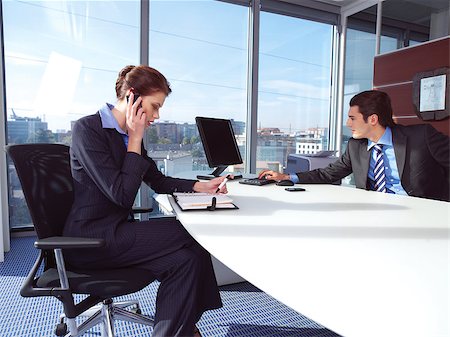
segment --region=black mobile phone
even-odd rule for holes
[[[134,94],[133,105],[140,96],[139,94],[135,93]],[[137,114],[137,110],[142,107],[142,100],[141,102],[137,108],[136,110],[136,114]],[[129,101],[129,96],[126,96],[127,100],[127,104]]]
[[[133,105],[140,96],[139,94],[135,93],[134,94]],[[126,96],[127,100],[127,104],[129,101],[129,96]]]
[[[300,187],[289,187],[285,188],[286,191],[293,192],[301,191],[305,191],[305,189]]]

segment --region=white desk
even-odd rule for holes
[[[196,240],[230,268],[261,289],[292,308],[345,337],[450,337],[449,319],[450,255],[450,236],[449,231],[450,203],[365,191],[346,187],[326,185],[304,185],[306,192],[287,192],[280,186],[248,186],[232,182],[227,184],[229,194],[241,209],[232,211],[198,212],[183,212],[173,205],[178,218]]]

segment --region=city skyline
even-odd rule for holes
[[[289,132],[284,131],[284,129],[278,127],[268,126],[259,126],[257,129],[258,133],[262,133],[265,131],[270,130],[275,132],[279,132],[283,133],[287,135],[293,135],[304,132],[312,130],[327,130],[329,127],[323,126],[309,127],[305,129],[300,129],[293,131],[289,128]],[[7,122],[21,121],[32,122],[38,122],[42,124],[48,125],[48,123],[45,119],[38,116],[21,116],[17,115],[13,110],[8,119]],[[197,131],[197,127],[196,124],[191,122],[179,122],[171,120],[158,120],[151,124],[154,126],[168,124],[185,125],[194,126]],[[235,133],[237,135],[245,135],[245,122],[237,120],[231,119],[232,124],[234,125]],[[77,121],[75,120],[70,121],[70,129],[61,129],[53,130],[47,127],[45,130],[49,130],[55,133],[66,133],[71,131],[73,123]],[[244,130],[244,132],[239,132],[235,129]]]

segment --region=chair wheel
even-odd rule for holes
[[[55,335],[58,336],[65,336],[67,333],[67,324],[63,323],[58,323],[55,329]]]

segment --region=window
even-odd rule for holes
[[[328,144],[330,109],[330,103],[333,26],[307,20],[270,13],[262,12],[260,18],[259,88],[258,93],[258,137],[257,156],[258,164],[262,167],[257,167],[257,171],[267,167],[267,162],[279,162],[282,166],[286,166],[288,154],[295,153],[297,148],[296,143],[300,141],[300,136],[304,136],[303,140],[312,139],[315,132],[322,134],[317,141]],[[269,146],[264,145],[267,138],[276,138],[282,138],[282,141]]]
[[[344,151],[351,136],[351,132],[345,125],[347,118],[347,113],[350,99],[359,92],[372,89],[373,75],[373,59],[375,55],[375,34],[352,29],[347,29],[346,55],[345,70],[344,100],[343,123],[343,134],[342,151]]]
[[[139,2],[55,1],[7,1],[2,3],[3,9],[6,90],[7,94],[7,143],[46,142],[60,142],[69,144],[71,140],[70,130],[72,122],[85,115],[94,113],[107,101],[115,103],[114,86],[118,71],[125,65],[138,63],[139,54]],[[27,226],[31,224],[20,186],[11,163],[9,163],[8,173],[10,183],[9,187],[10,223],[11,228]]]
[[[168,78],[173,91],[166,101],[165,105],[161,111],[160,122],[155,124],[149,131],[152,135],[147,148],[155,154],[162,153],[154,159],[163,160],[168,156],[174,159],[183,156],[190,156],[192,164],[189,168],[173,165],[173,170],[168,170],[167,174],[174,175],[183,170],[212,170],[207,163],[195,124],[195,117],[200,116],[231,119],[242,157],[245,158],[245,127],[247,104],[246,95],[248,8],[212,0],[206,1],[173,2],[169,1],[151,1],[150,6],[150,37],[149,64],[158,69]],[[163,137],[163,129],[168,122],[174,127],[170,140]],[[244,167],[234,167],[239,170]]]

